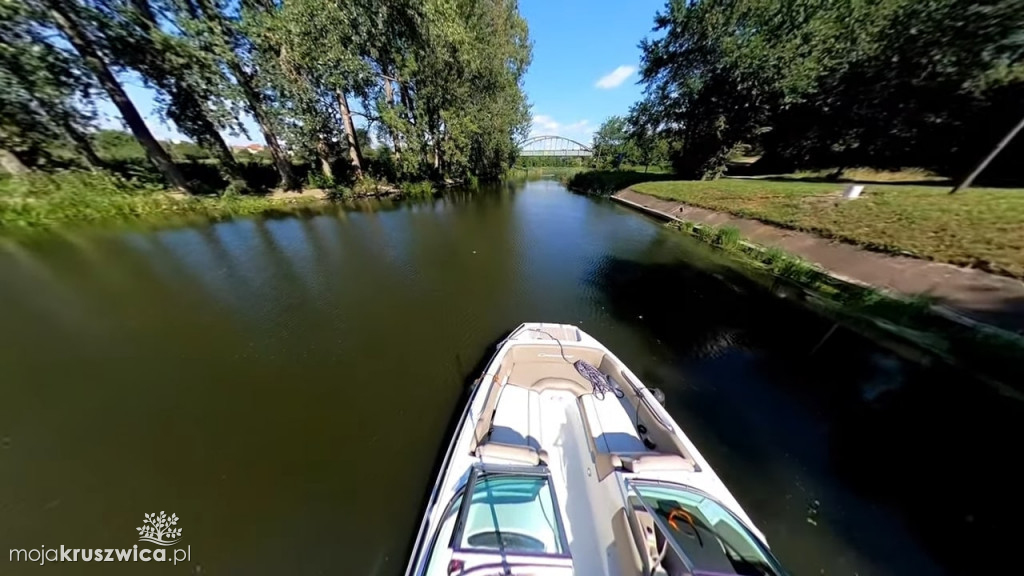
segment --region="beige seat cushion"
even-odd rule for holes
[[[648,451],[637,431],[629,414],[620,402],[614,395],[609,393],[603,400],[598,400],[591,394],[580,396],[579,401],[596,449],[600,453],[620,453],[641,452]]]
[[[651,453],[642,455],[634,456],[619,455],[622,465],[625,470],[636,473],[663,471],[684,471],[693,472],[695,468],[693,463],[677,455],[671,454]]]
[[[477,455],[484,463],[518,464],[530,466],[537,466],[541,461],[541,457],[540,453],[532,448],[525,446],[517,446],[494,443],[489,443],[478,446],[477,451]]]
[[[539,394],[532,390],[510,385],[504,385],[501,390],[492,420],[489,442],[517,446],[524,446],[539,450],[540,416],[540,407]]]

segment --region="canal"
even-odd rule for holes
[[[523,320],[576,323],[612,348],[647,384],[665,390],[669,410],[717,470],[793,574],[904,575],[971,573],[1013,562],[1020,480],[1015,463],[1024,422],[1020,403],[947,368],[912,366],[842,328],[821,344],[830,324],[747,283],[703,245],[611,202],[570,194],[557,182],[540,180],[414,203],[364,202],[324,213],[241,220],[157,231],[71,235],[0,250],[0,550],[0,574],[125,574],[401,574],[449,428],[471,380],[498,340]],[[131,548],[146,512],[176,513],[191,560],[176,566],[129,563],[34,565],[9,561],[9,548]]]

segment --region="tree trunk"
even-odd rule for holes
[[[336,93],[337,102],[342,113],[344,127],[347,139],[350,157],[355,169],[356,176],[361,178],[363,174],[363,167],[362,156],[346,94],[339,89]]]
[[[273,161],[281,179],[282,188],[289,190],[298,188],[298,183],[291,169],[291,164],[274,132],[270,119],[265,113],[263,97],[256,89],[254,79],[242,66],[237,53],[233,53],[225,59],[228,67],[240,87],[247,102],[249,110],[259,126],[267,146],[270,150]],[[223,22],[222,16],[215,6],[208,0],[196,0],[195,6],[189,9],[201,12],[202,17],[215,24],[224,43],[228,46],[232,45],[232,35]]]
[[[51,15],[57,26],[82,58],[85,64],[95,76],[121,114],[133,134],[145,151],[148,158],[172,187],[189,191],[188,182],[167,153],[149,130],[140,114],[118,81],[93,45],[93,41],[89,38],[70,14],[61,5],[60,0],[46,0]]]
[[[409,90],[406,84],[400,83],[400,96],[402,104],[406,109],[411,123],[415,125],[415,111],[413,99]]]
[[[8,150],[0,148],[0,166],[5,171],[13,176],[20,176],[30,171],[21,160],[13,153]]]
[[[93,169],[104,167],[106,163],[101,160],[96,153],[88,136],[78,129],[69,118],[65,110],[49,110],[40,102],[31,89],[28,89],[32,108],[39,114],[47,117],[54,121],[72,142],[79,153]],[[21,70],[13,69],[9,71],[26,88],[33,86],[31,81]]]
[[[91,168],[96,169],[105,167],[106,163],[97,155],[87,134],[84,133],[65,119],[61,119],[60,123],[63,130],[74,144],[77,151],[84,158]]]
[[[242,171],[231,150],[224,140],[220,133],[214,128],[210,135],[211,141],[208,147],[216,157],[224,173],[232,180],[243,180]]]
[[[270,150],[273,161],[281,179],[282,188],[290,190],[298,187],[297,182],[292,172],[290,163],[277,138],[263,107],[262,98],[253,86],[253,79],[241,66],[238,62],[229,62],[229,67],[236,78],[248,102],[250,111],[260,127],[261,132],[267,145]]]
[[[389,109],[394,109],[394,93],[391,79],[385,78],[383,85],[387,105]],[[391,140],[392,140],[395,157],[400,158],[401,154],[401,145],[398,134],[390,127],[388,129]],[[385,69],[385,76],[387,72]]]
[[[180,81],[171,73],[162,81],[158,79],[158,83],[171,97],[173,106],[182,111],[187,115],[191,112],[193,117],[186,122],[182,122],[180,117],[175,120],[181,130],[194,139],[196,143],[205,148],[218,160],[222,173],[231,181],[243,180],[240,168],[214,122],[210,119],[206,108],[191,87]],[[157,19],[149,0],[130,0],[140,15],[146,28],[145,33],[152,38],[158,31]]]
[[[265,112],[261,95],[257,92],[253,85],[253,79],[241,66],[237,61],[232,61],[228,65],[235,76],[249,104],[250,111],[260,127],[263,136],[270,151],[276,168],[282,180],[282,188],[290,190],[298,188],[297,181],[294,177],[289,159],[280,144]]]
[[[323,139],[317,141],[317,154],[320,164],[321,174],[330,182],[334,182],[334,175],[331,163],[331,156],[329,147]]]
[[[1006,135],[966,178],[956,185],[949,193],[953,194],[960,190],[970,187],[974,181],[984,170],[1013,139],[1020,132],[1024,129],[1024,118],[1022,118]]]
[[[237,181],[244,180],[241,169],[230,148],[226,143],[213,122],[200,110],[199,116],[194,124],[190,126],[191,130],[182,130],[188,132],[195,132],[195,134],[190,134],[200,146],[211,152],[217,160],[223,174],[231,181]],[[192,99],[196,98],[190,93],[186,92],[177,95],[184,99]],[[182,105],[186,106],[199,105],[195,102],[183,102]]]

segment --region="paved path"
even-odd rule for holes
[[[852,245],[829,240],[809,233],[785,229],[757,221],[650,196],[628,189],[613,195],[615,199],[664,218],[677,219],[717,226],[732,226],[739,229],[743,237],[761,245],[779,247],[817,265],[840,278],[910,295],[929,294],[942,304],[972,319],[1024,334],[1024,282],[972,269],[908,257],[883,254],[862,249]]]

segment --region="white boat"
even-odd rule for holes
[[[784,575],[761,534],[700,453],[650,391],[614,354],[592,337],[571,324],[524,323],[502,342],[475,386],[447,452],[430,497],[405,575],[409,576],[568,575]]]

